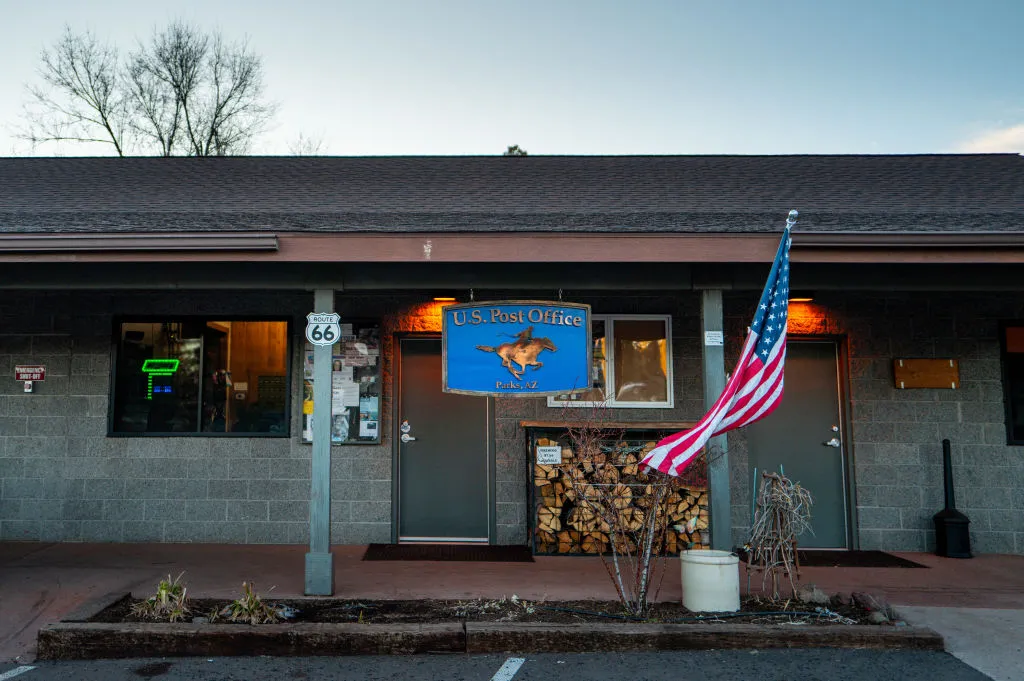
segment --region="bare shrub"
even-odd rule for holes
[[[758,493],[755,516],[748,545],[749,557],[747,562],[748,578],[751,570],[756,569],[762,571],[762,589],[767,597],[773,600],[781,600],[781,581],[784,576],[787,580],[793,597],[797,594],[799,582],[798,537],[805,532],[812,530],[810,524],[812,497],[808,491],[781,474],[764,472]]]

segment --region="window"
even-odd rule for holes
[[[1002,333],[1004,390],[1006,409],[1006,419],[1008,444],[1017,445],[1024,445],[1024,324],[1002,326]]]
[[[667,316],[622,315],[618,316],[593,315],[592,319],[593,357],[591,390],[548,398],[548,406],[587,406],[602,404],[611,407],[651,408],[669,408],[673,406],[671,338],[671,318]]]
[[[341,337],[332,347],[332,360],[331,443],[336,444],[356,444],[377,443],[381,442],[380,421],[380,328],[377,322],[362,323],[358,322],[341,324]],[[311,443],[314,402],[314,348],[307,342],[303,356],[302,442]]]
[[[123,321],[118,323],[111,434],[281,436],[289,435],[288,321],[217,320],[179,318],[156,321]]]

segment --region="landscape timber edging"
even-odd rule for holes
[[[352,623],[318,623],[272,624],[251,626],[235,624],[151,623],[56,623],[42,626],[38,633],[37,655],[39,659],[57,660],[195,656],[261,656],[382,655],[437,653],[464,653],[466,649],[465,632],[462,623],[377,625]]]
[[[472,622],[466,624],[467,653],[521,652],[526,653],[559,652],[612,652],[678,650],[793,648],[862,648],[887,649],[944,650],[944,640],[938,633],[925,627],[897,627],[882,625],[804,625],[798,626],[718,623],[700,624],[669,624],[597,623],[571,624]]]
[[[600,652],[714,649],[791,648],[850,648],[943,650],[943,639],[937,632],[923,627],[875,625],[804,625],[797,627],[721,623],[689,624],[584,623],[580,624],[472,622],[405,624],[309,623],[256,625],[193,623],[92,623],[83,621],[129,595],[109,594],[88,603],[73,613],[75,620],[44,625],[38,632],[38,658],[56,660],[191,656],[242,656],[251,655],[296,656],[374,654]]]

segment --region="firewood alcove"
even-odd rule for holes
[[[578,490],[600,485],[614,494],[614,509],[627,528],[640,527],[653,505],[652,483],[656,474],[644,473],[638,463],[663,437],[690,427],[688,423],[635,423],[601,422],[595,451],[584,457],[573,451],[572,423],[523,421],[527,439],[531,546],[536,555],[598,554],[610,551],[609,524],[577,497]],[[681,550],[709,548],[710,539],[708,524],[709,503],[705,461],[703,457],[689,468],[681,479],[672,479],[671,489],[655,512],[667,515],[667,527],[660,553],[676,556]],[[538,447],[561,448],[561,464],[540,463]],[[570,476],[578,481],[574,487]]]

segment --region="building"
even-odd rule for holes
[[[330,542],[391,542],[404,537],[453,537],[505,544],[527,543],[533,516],[525,421],[557,422],[563,410],[557,398],[471,398],[456,408],[436,397],[441,299],[560,299],[592,305],[595,336],[608,338],[604,393],[615,419],[644,426],[692,423],[705,411],[705,377],[732,368],[789,210],[800,210],[791,253],[793,288],[805,301],[792,303],[786,401],[777,416],[728,437],[728,484],[711,490],[716,544],[741,543],[749,526],[754,471],[785,465],[816,497],[814,546],[917,551],[934,548],[933,514],[943,508],[942,439],[951,440],[958,507],[969,516],[974,551],[1024,554],[1024,157],[1005,155],[695,157],[115,158],[0,159],[0,540],[308,543],[312,465],[308,409],[311,388],[304,327],[315,302],[335,306],[350,344],[340,345],[330,453]],[[14,368],[40,365],[46,374],[27,393]],[[400,443],[400,422],[410,421],[416,445]]]

